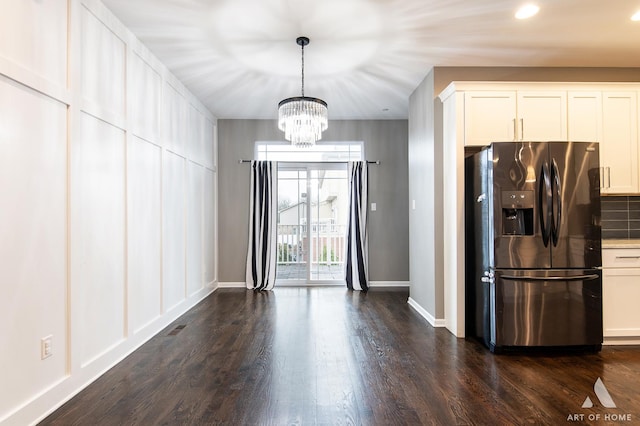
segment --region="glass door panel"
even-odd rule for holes
[[[277,238],[278,263],[277,268],[277,280],[285,280],[293,282],[307,282],[306,254],[305,247],[306,243],[307,203],[307,170],[287,170],[279,169],[278,174],[278,215]]]
[[[332,283],[339,284],[344,282],[344,247],[347,215],[348,187],[346,164],[324,164],[319,163],[296,166],[287,165],[279,169],[278,188],[278,256],[277,279],[280,284]]]

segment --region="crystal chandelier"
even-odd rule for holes
[[[320,99],[304,96],[304,47],[309,44],[309,38],[305,37],[298,37],[295,42],[301,47],[302,53],[302,96],[288,98],[279,102],[278,106],[279,118],[278,125],[279,129],[285,132],[285,139],[289,140],[295,147],[312,147],[317,141],[321,139],[322,131],[326,130],[328,126],[328,114],[327,103]]]

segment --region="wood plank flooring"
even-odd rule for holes
[[[616,424],[640,424],[640,347],[606,347],[597,354],[493,355],[477,342],[457,339],[444,329],[435,329],[407,305],[408,291],[374,289],[366,294],[339,288],[277,288],[272,292],[256,293],[240,289],[220,289],[45,419],[41,425],[273,425],[312,424],[333,425],[401,425],[604,424],[605,416],[626,419]],[[618,408],[604,408],[594,393],[594,384],[600,376]],[[594,402],[593,408],[580,408],[587,396]],[[589,421],[589,416],[599,415],[599,420]]]

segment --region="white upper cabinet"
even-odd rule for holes
[[[515,141],[516,129],[516,91],[466,91],[464,95],[464,116],[465,146],[484,146],[496,141]]]
[[[601,194],[640,194],[639,153],[638,127],[639,123],[638,100],[640,85],[627,83],[495,82],[452,82],[439,96],[444,105],[450,105],[443,115],[443,125],[451,135],[459,149],[465,146],[485,146],[498,141],[578,141],[599,142]]]
[[[637,100],[637,92],[604,92],[602,96],[603,120],[603,135],[600,147],[600,164],[602,168],[602,193],[638,193],[638,144],[637,129],[638,123]]]
[[[568,94],[568,138],[570,141],[593,142],[602,142],[602,94],[598,91],[570,91]]]
[[[517,127],[520,133],[516,136],[516,140],[537,141],[562,141],[567,140],[567,102],[566,91],[539,91],[529,92],[517,91]]]
[[[566,91],[506,91],[468,91],[464,92],[465,146],[481,146],[500,141],[518,141],[522,140],[537,141],[558,141],[567,140],[567,98]]]

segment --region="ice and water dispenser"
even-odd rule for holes
[[[534,191],[502,191],[502,198],[501,202],[502,212],[502,235],[508,235],[521,236],[534,234]]]

